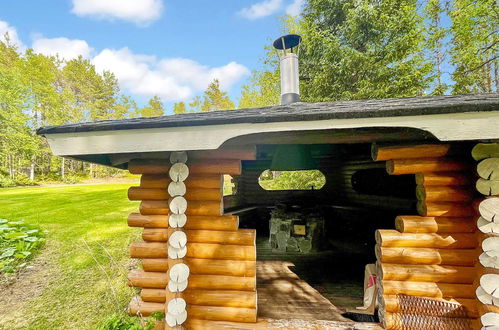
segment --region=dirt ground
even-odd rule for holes
[[[54,269],[53,263],[50,259],[50,246],[45,246],[38,256],[37,255],[28,268],[24,269],[16,275],[15,279],[11,279],[7,280],[3,278],[0,282],[0,309],[0,329],[8,329],[8,325],[14,323],[19,324],[19,320],[23,319],[22,314],[26,307],[32,299],[39,297],[52,281],[56,280],[55,274],[57,273]]]

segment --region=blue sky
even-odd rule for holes
[[[174,101],[189,100],[194,96],[201,94],[211,80],[216,77],[234,100],[239,96],[240,87],[247,79],[251,70],[259,68],[261,57],[265,54],[263,47],[277,37],[280,31],[278,17],[286,13],[298,15],[304,0],[218,0],[212,1],[196,0],[54,0],[50,1],[30,0],[8,1],[0,1],[0,34],[7,32],[20,48],[32,48],[38,52],[51,55],[57,53],[68,59],[81,55],[88,58],[101,70],[112,70],[118,78],[123,91],[133,96],[141,103],[154,95],[159,95],[169,108]]]

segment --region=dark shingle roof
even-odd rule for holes
[[[38,128],[37,135],[49,134],[83,132],[171,127],[216,125],[227,124],[302,121],[336,119],[407,116],[453,113],[490,111],[499,110],[499,93],[490,93],[482,94],[447,96],[437,96],[402,98],[344,101],[313,103],[296,103],[287,105],[227,111],[219,111],[204,113],[197,113],[147,118],[136,118],[120,120],[111,120]]]

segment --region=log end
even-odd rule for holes
[[[421,185],[417,185],[415,193],[416,194],[416,198],[420,201],[425,201],[427,196],[426,195],[426,191],[425,187]]]
[[[382,255],[381,246],[380,246],[377,244],[376,243],[374,250],[375,248],[375,255],[378,262],[382,262],[383,260]]]
[[[425,178],[424,177],[424,173],[416,173],[415,175],[415,179],[416,185],[424,185]]]
[[[371,156],[374,161],[379,161],[378,156],[378,146],[375,141],[373,144],[372,142],[371,149]]]
[[[386,161],[386,170],[389,175],[393,175],[394,173],[395,165],[394,160],[390,160]]]
[[[404,221],[402,217],[398,216],[395,219],[395,227],[399,232],[404,233]]]
[[[486,158],[490,158],[499,157],[499,143],[480,143],[476,145],[472,149],[471,153],[472,157],[477,161],[479,161]]]
[[[428,216],[428,211],[426,203],[424,202],[419,201],[417,204],[417,211],[420,216]]]

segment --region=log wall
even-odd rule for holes
[[[478,175],[475,186],[478,192],[482,195],[474,204],[478,212],[476,223],[478,229],[479,255],[479,261],[476,265],[477,271],[477,275],[475,281],[476,289],[475,293],[478,300],[478,313],[480,317],[480,322],[483,328],[499,328],[499,143],[482,143],[476,145],[472,151],[473,158],[477,161],[476,172]]]
[[[400,215],[395,220],[396,230],[376,230],[377,279],[379,314],[382,325],[388,329],[427,329],[431,328],[446,329],[480,329],[480,317],[483,313],[476,299],[477,264],[481,239],[476,230],[476,212],[473,206],[477,195],[474,188],[473,161],[468,147],[464,145],[434,144],[406,146],[383,146],[373,145],[372,158],[377,161],[386,161],[386,170],[391,175],[414,174],[417,186],[415,191],[418,201],[418,215]]]
[[[238,229],[238,217],[231,215],[223,215],[223,174],[238,176],[241,172],[241,161],[237,159],[216,159],[212,158],[189,160],[187,152],[172,152],[169,160],[136,159],[129,162],[129,172],[142,175],[140,186],[129,188],[128,195],[130,200],[141,201],[138,213],[132,213],[128,218],[128,225],[132,227],[143,227],[142,241],[132,243],[130,250],[131,257],[141,259],[142,269],[131,271],[128,277],[129,285],[141,289],[140,294],[131,301],[128,312],[133,315],[148,315],[154,312],[163,312],[165,316],[165,328],[173,328],[193,322],[217,321],[240,322],[256,322],[257,316],[255,230]]]

